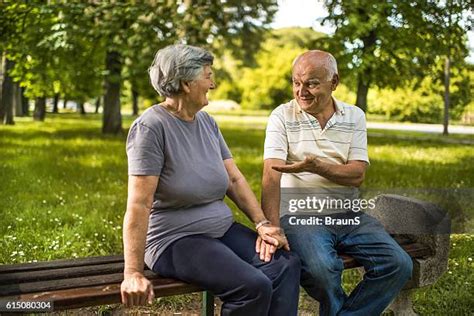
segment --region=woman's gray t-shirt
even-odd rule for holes
[[[145,250],[145,262],[151,269],[158,258],[171,243],[185,236],[200,234],[216,238],[221,237],[230,227],[233,221],[232,212],[223,201],[228,187],[228,176],[223,161],[232,157],[230,152],[214,119],[204,112],[198,112],[192,122],[181,120],[170,113],[160,105],[154,105],[135,120],[130,129],[127,140],[128,175],[152,175],[159,176],[159,181],[150,215]]]

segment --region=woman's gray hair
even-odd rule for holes
[[[214,57],[211,53],[201,48],[193,46],[181,44],[174,44],[166,47],[157,51],[153,62],[148,70],[152,86],[161,96],[170,97],[177,95],[181,92],[181,81],[191,81],[197,79],[206,65],[212,65]]]

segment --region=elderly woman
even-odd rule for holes
[[[203,49],[186,45],[172,45],[158,51],[149,72],[152,85],[159,94],[166,97],[165,102],[153,106],[142,114],[131,126],[127,142],[129,182],[127,209],[124,220],[124,251],[125,261],[124,280],[121,287],[122,299],[127,306],[140,305],[153,300],[153,286],[143,275],[144,263],[151,269],[162,276],[175,278],[198,285],[210,291],[223,301],[222,315],[297,315],[300,265],[298,258],[289,251],[288,244],[282,233],[266,219],[246,180],[237,167],[215,121],[207,113],[199,111],[208,103],[206,93],[215,87],[211,67],[214,57]],[[256,225],[257,233],[234,221],[231,210],[223,201],[226,194]]]

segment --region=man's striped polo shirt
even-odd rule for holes
[[[284,160],[288,163],[301,162],[308,154],[312,154],[326,162],[334,164],[345,164],[351,160],[359,160],[369,162],[367,150],[367,136],[365,116],[364,112],[359,108],[334,99],[336,110],[322,131],[318,121],[315,117],[303,111],[294,99],[289,102],[278,106],[270,115],[266,131],[264,150],[264,159],[274,158]],[[304,172],[300,173],[283,173],[281,183],[282,188],[325,188],[345,187],[334,183],[314,173]]]

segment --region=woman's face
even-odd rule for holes
[[[213,73],[211,67],[207,65],[203,67],[201,75],[196,79],[190,82],[189,88],[190,90],[188,97],[190,102],[200,108],[201,108],[208,104],[207,93],[210,89],[215,89],[215,84],[212,77]]]

